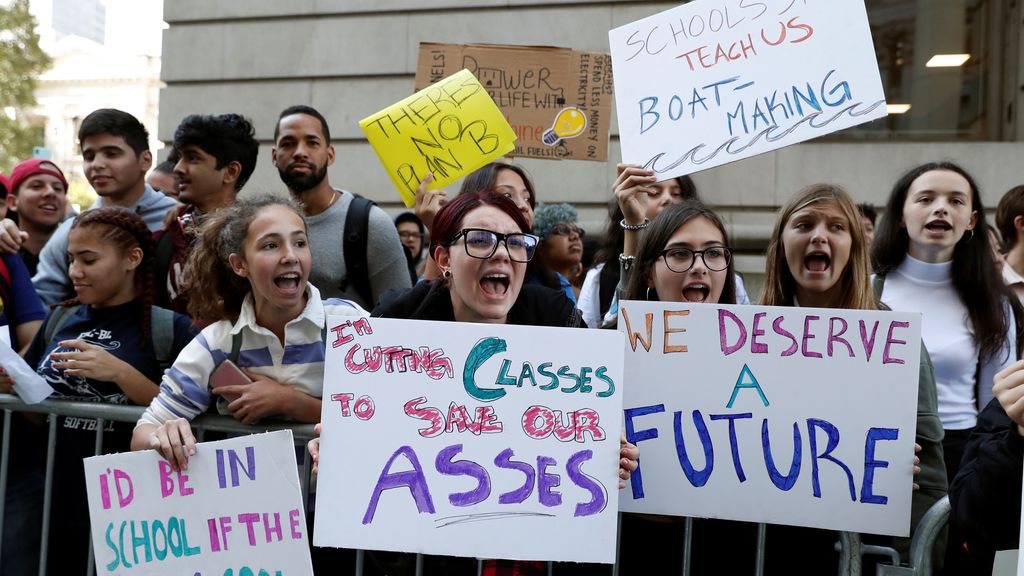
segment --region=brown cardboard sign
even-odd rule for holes
[[[420,90],[464,68],[476,76],[506,117],[517,136],[514,151],[508,155],[553,160],[571,159],[576,160],[606,161],[613,89],[610,55],[606,53],[577,51],[566,48],[502,45],[421,43],[416,78],[416,90]]]

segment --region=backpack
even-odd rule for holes
[[[155,306],[151,306],[151,336],[154,353],[161,370],[165,370],[171,366],[175,359],[173,352],[174,332],[174,312]],[[45,342],[50,342],[63,325],[77,312],[82,305],[76,305],[65,307],[59,306],[53,310],[44,327],[44,334]]]
[[[342,248],[346,269],[346,277],[342,280],[340,288],[345,293],[350,286],[371,309],[375,305],[369,279],[368,262],[368,244],[369,218],[371,210],[376,204],[370,200],[359,195],[353,194],[353,198],[347,212],[344,231]]]

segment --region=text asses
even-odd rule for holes
[[[325,384],[319,486],[314,543],[318,545],[496,558],[613,562],[615,544],[623,341],[620,333],[513,326],[374,319],[349,320],[338,317],[330,320]],[[360,466],[350,464],[353,438],[360,444]],[[534,538],[536,532],[559,534],[559,538]]]

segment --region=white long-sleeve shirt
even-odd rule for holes
[[[234,333],[242,333],[242,342],[237,364],[315,397],[322,397],[324,370],[325,346],[321,336],[328,315],[363,317],[369,314],[353,302],[337,299],[321,300],[320,294],[313,285],[307,283],[308,302],[301,315],[286,324],[283,347],[276,334],[257,324],[251,293],[245,300],[238,319],[234,324],[225,319],[209,325],[184,348],[172,366],[164,374],[159,393],[138,422],[159,425],[178,416],[191,419],[205,411],[213,398],[209,385],[210,374],[230,355]]]
[[[908,255],[898,268],[885,278],[882,301],[894,310],[922,313],[922,340],[931,357],[935,372],[939,416],[944,428],[954,430],[973,428],[977,421],[978,407],[983,407],[993,398],[992,387],[995,374],[1016,360],[1016,338],[1011,308],[1004,302],[1009,328],[1006,345],[993,358],[979,366],[979,348],[973,337],[973,332],[966,308],[956,292],[952,282],[952,262],[933,264],[916,260]],[[976,373],[978,394],[976,398]],[[979,294],[979,298],[990,296]]]

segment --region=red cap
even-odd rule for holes
[[[9,193],[15,193],[19,186],[27,179],[32,176],[40,174],[47,174],[56,177],[63,183],[66,191],[68,185],[65,176],[56,164],[46,159],[36,158],[21,162],[16,166],[7,180]]]

